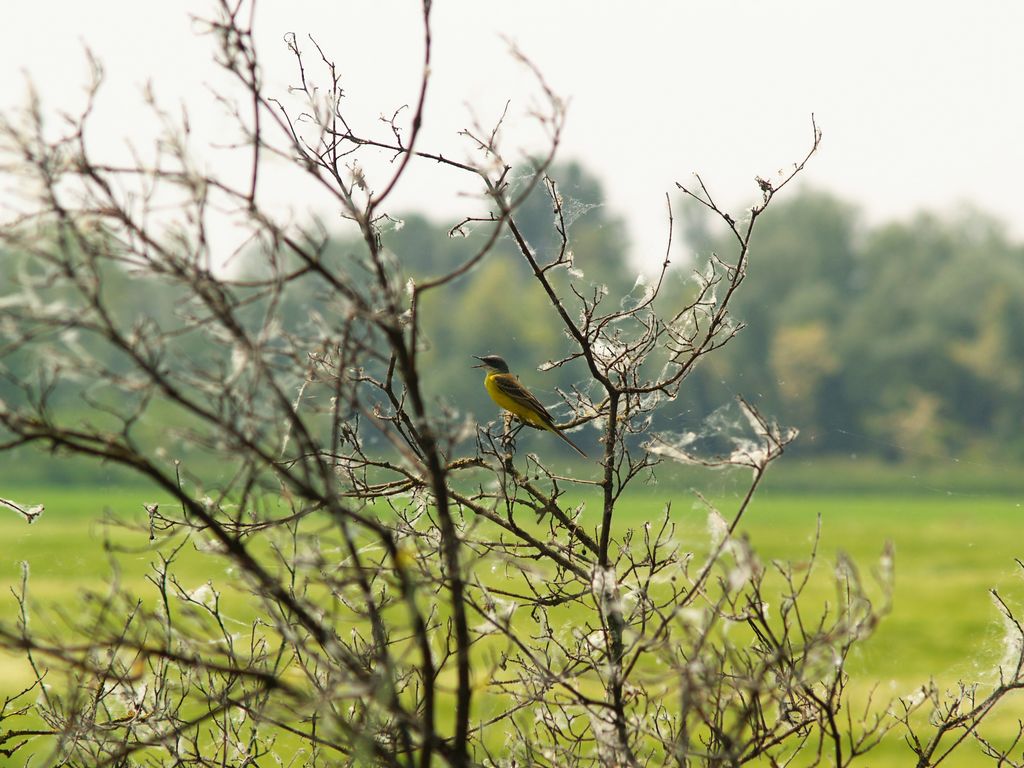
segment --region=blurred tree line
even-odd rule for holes
[[[1024,247],[1011,241],[1001,223],[975,210],[966,209],[953,218],[930,214],[874,227],[865,224],[855,206],[826,193],[808,189],[779,203],[760,223],[748,279],[733,307],[747,327],[720,353],[710,357],[687,381],[675,422],[658,428],[699,429],[708,416],[740,394],[758,403],[762,411],[803,431],[794,448],[805,453],[871,453],[887,459],[924,459],[947,456],[1024,455],[1021,404],[1024,385]],[[567,348],[557,322],[521,260],[509,250],[508,258],[490,258],[424,308],[432,388],[456,408],[487,420],[495,415],[471,366],[471,354],[501,353],[548,404],[556,402],[555,389],[585,384],[582,369],[570,366],[542,373],[536,367]],[[605,207],[601,185],[575,163],[554,171],[570,215],[569,241],[583,276],[575,283],[608,289],[610,301],[634,301],[645,281],[625,258],[628,242],[623,220]],[[444,228],[412,215],[384,241],[416,278],[436,273],[467,258],[474,248],[473,236],[448,238]],[[683,235],[675,244],[665,301],[688,298],[694,289],[693,275],[714,251],[728,253],[726,238],[700,210],[680,204],[676,208]],[[536,190],[519,214],[530,244],[542,254],[558,247],[550,202],[543,190]],[[661,254],[649,254],[648,271],[657,264]]]
[[[729,390],[757,399],[765,411],[803,430],[796,450],[825,453],[859,450],[891,459],[924,459],[952,456],[1024,455],[1021,406],[1024,378],[1024,247],[1011,241],[1000,222],[969,208],[952,217],[923,213],[909,220],[872,227],[865,225],[854,206],[825,193],[806,191],[781,203],[759,224],[758,249],[751,257],[750,275],[734,307],[749,327],[693,377],[689,391],[702,411],[713,406]],[[715,248],[719,240],[697,221],[690,228],[690,240],[699,253]]]
[[[826,193],[806,190],[775,205],[761,221],[748,277],[732,307],[747,327],[721,352],[708,358],[686,381],[672,423],[654,425],[659,429],[696,430],[739,393],[782,422],[803,432],[793,449],[807,454],[868,453],[892,460],[949,456],[1024,455],[1021,408],[1024,385],[1024,247],[1011,241],[1001,223],[971,209],[951,218],[928,214],[874,228],[864,223],[855,206]],[[429,346],[421,351],[427,386],[466,427],[498,417],[484,390],[472,354],[501,354],[546,405],[558,403],[557,389],[588,386],[583,365],[572,364],[542,372],[538,367],[559,357],[569,347],[548,303],[510,243],[499,243],[498,249],[466,275],[430,295],[420,311]],[[628,240],[624,220],[606,207],[600,183],[577,163],[554,168],[576,268],[559,277],[588,292],[605,291],[612,302],[636,301],[652,278],[627,261]],[[382,240],[408,279],[421,280],[464,263],[481,244],[470,223],[452,229],[414,213],[388,227]],[[728,252],[725,237],[698,209],[680,203],[668,285],[658,302],[681,302],[695,290],[692,276],[714,251]],[[170,327],[175,313],[188,310],[164,285],[137,280],[129,273],[103,274],[104,290],[121,298],[123,312]],[[542,256],[560,247],[549,195],[538,187],[517,215],[529,244]],[[279,308],[282,329],[301,327],[313,313],[329,311],[330,297],[290,294]],[[6,357],[7,379],[0,378],[0,398],[17,398],[19,377],[46,377],[48,361]],[[359,261],[359,239],[340,236],[332,239],[323,258]],[[122,393],[92,392],[93,404],[75,403],[53,392],[53,407],[80,408],[85,419],[103,418],[92,405]],[[30,258],[6,253],[0,266],[0,281],[7,286],[16,270],[34,269]],[[192,365],[231,365],[197,337]],[[524,434],[524,449],[561,452],[559,442]],[[41,473],[61,480],[59,463],[25,457]],[[589,453],[597,450],[594,430],[572,435]],[[0,291],[0,315],[17,310],[19,299]],[[263,266],[250,264],[241,276],[259,278]],[[268,309],[264,303],[253,301],[253,317]],[[73,297],[46,296],[29,300],[62,301]],[[90,346],[90,338],[75,338],[66,343]],[[646,270],[660,262],[660,255],[651,254]],[[104,360],[114,370],[120,365],[116,357]]]

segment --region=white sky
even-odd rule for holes
[[[552,87],[571,102],[560,158],[580,160],[603,180],[612,209],[627,215],[635,257],[650,264],[663,253],[665,229],[664,194],[698,170],[723,202],[738,207],[756,198],[755,175],[769,176],[802,156],[810,142],[812,111],[826,138],[802,180],[856,201],[872,221],[891,219],[924,207],[950,211],[967,201],[1006,220],[1016,237],[1024,236],[1020,186],[1024,173],[1024,4],[1016,0],[870,0],[854,3],[825,0],[769,0],[608,3],[591,0],[435,0],[433,76],[424,145],[459,158],[467,149],[455,133],[470,123],[468,104],[485,122],[498,114],[507,97],[513,104],[505,140],[528,146],[532,134],[523,115],[536,100],[536,88],[507,54],[506,36],[535,61]],[[81,43],[86,42],[104,63],[109,81],[97,115],[97,139],[119,147],[124,136],[148,145],[151,126],[143,117],[141,86],[148,78],[167,105],[185,101],[197,130],[219,131],[224,125],[203,86],[219,79],[211,60],[212,41],[198,36],[188,13],[205,13],[213,1],[53,0],[7,4],[2,15],[9,33],[0,49],[0,109],[8,110],[24,99],[24,72],[31,76],[49,109],[77,107],[88,75]],[[273,90],[295,80],[282,40],[284,32],[312,33],[339,65],[347,88],[349,109],[371,128],[377,115],[414,100],[420,68],[421,34],[415,1],[265,0],[256,9],[267,80]],[[426,169],[393,197],[393,210],[415,207],[452,218],[466,210],[466,182]],[[295,198],[285,184],[270,184],[265,195],[302,211],[320,202]]]

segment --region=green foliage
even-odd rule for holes
[[[853,205],[828,194],[807,190],[778,204],[758,223],[757,249],[751,254],[749,277],[734,302],[734,314],[746,327],[720,353],[710,357],[684,383],[676,428],[696,426],[737,393],[754,400],[764,412],[803,431],[793,449],[806,455],[850,452],[917,461],[936,456],[990,457],[999,454],[1024,455],[1019,403],[1024,395],[1024,247],[1011,241],[1000,224],[971,209],[953,218],[925,215],[876,227],[866,225]],[[454,418],[488,421],[498,416],[471,367],[473,354],[500,353],[546,404],[556,402],[555,390],[588,385],[585,368],[577,362],[541,373],[537,366],[560,357],[569,347],[553,310],[510,241],[501,239],[492,255],[425,298],[419,316],[427,341],[421,352],[427,392],[451,409]],[[623,221],[606,209],[600,183],[575,162],[552,169],[578,274],[561,270],[555,282],[589,294],[598,286],[608,290],[608,302],[622,302],[634,288],[634,275],[625,259],[627,238]],[[384,230],[381,244],[400,267],[403,280],[426,281],[466,264],[484,244],[485,232],[468,225],[450,236],[447,227],[414,213]],[[124,328],[173,328],[191,308],[158,280],[107,268],[101,276],[101,290],[117,299],[118,323]],[[687,258],[677,257],[658,302],[666,308],[682,304],[693,291],[689,276],[712,252],[729,253],[727,237],[696,209],[685,204],[679,213]],[[76,359],[75,347],[114,371],[128,368],[102,340],[84,335],[63,339],[66,359],[33,360],[21,351],[3,358],[0,396],[13,403],[18,398],[18,383]],[[274,298],[253,288],[248,312],[255,327],[274,299],[284,333],[346,310],[338,297],[315,293],[312,288]],[[524,234],[544,265],[561,247],[549,192],[538,186],[516,213]],[[172,366],[232,366],[230,345],[199,330],[182,336]],[[363,247],[357,237],[327,240],[322,258],[345,269],[356,286],[366,278]],[[7,253],[0,260],[5,312],[18,311],[10,296],[19,271],[48,269],[28,255]],[[23,463],[38,476],[63,472],[47,456],[32,454]],[[563,446],[537,435],[524,435],[528,447],[558,454]],[[274,267],[249,261],[242,269],[254,279],[270,275]],[[53,407],[96,411],[53,392]],[[39,300],[75,305],[81,296],[42,294]],[[96,401],[124,394],[95,391]]]
[[[734,305],[735,314],[749,326],[690,382],[691,408],[704,412],[735,392],[757,399],[762,410],[802,429],[804,436],[794,447],[803,452],[871,452],[890,458],[916,458],[954,454],[992,455],[1009,451],[1024,455],[1018,405],[1024,384],[1024,249],[1010,241],[998,223],[970,209],[952,220],[929,215],[876,228],[865,227],[854,208],[824,193],[805,191],[773,208],[760,224],[757,252],[752,253],[749,278]],[[724,236],[707,238],[701,256],[727,245]]]

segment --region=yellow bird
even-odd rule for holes
[[[495,355],[475,356],[481,363],[472,367],[485,369],[486,373],[484,385],[490,397],[498,406],[514,415],[523,422],[537,428],[553,432],[581,455],[587,457],[584,452],[554,425],[551,415],[535,396],[519,381],[517,376],[511,373],[508,365],[502,357]]]

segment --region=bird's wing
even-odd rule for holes
[[[503,393],[518,403],[538,413],[549,424],[553,423],[552,417],[543,405],[527,388],[520,383],[514,374],[499,374],[492,377],[495,384]]]

